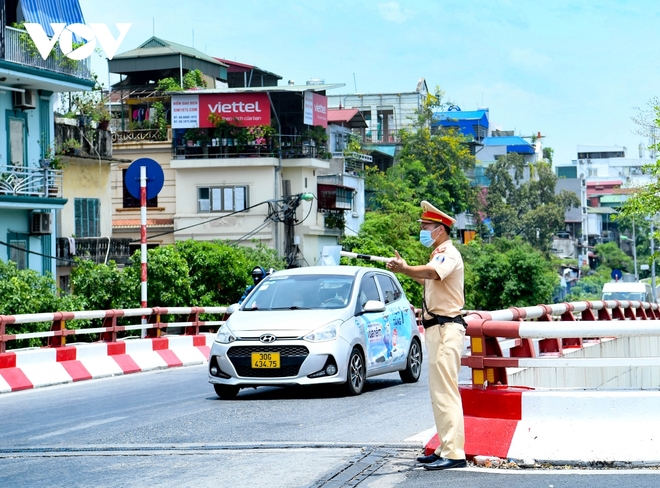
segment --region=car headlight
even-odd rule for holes
[[[236,338],[232,332],[227,325],[222,325],[216,335],[215,341],[223,344],[227,344],[232,342],[236,340]]]
[[[338,336],[341,323],[341,321],[335,321],[311,332],[303,337],[304,340],[312,342],[319,342],[335,340]]]

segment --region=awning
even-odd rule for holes
[[[618,212],[614,209],[610,207],[587,207],[587,213],[590,214],[617,214]]]
[[[378,146],[364,146],[363,149],[370,152],[379,152],[387,156],[394,158],[396,149],[395,145],[380,145]]]
[[[55,34],[49,23],[65,23],[69,25],[77,23],[85,24],[81,8],[78,0],[22,0],[19,4],[22,9],[23,16],[26,22],[31,23],[37,23],[41,25],[48,36],[51,37]]]
[[[327,109],[327,119],[328,123],[344,123],[351,128],[367,128],[368,126],[361,112],[357,109]]]

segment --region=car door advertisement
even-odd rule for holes
[[[412,322],[409,309],[404,305],[394,305],[387,308],[386,314],[364,314],[356,318],[357,325],[364,331],[367,350],[367,363],[370,370],[406,361],[408,351],[412,337]]]

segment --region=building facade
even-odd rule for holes
[[[8,0],[2,3],[2,16],[0,23],[0,105],[3,115],[0,120],[0,198],[0,259],[14,261],[20,269],[32,269],[42,274],[49,273],[55,275],[57,230],[61,228],[60,212],[68,201],[63,195],[63,171],[50,166],[55,150],[54,105],[58,93],[89,90],[94,86],[89,60],[75,61],[64,56],[57,45],[47,59],[30,54],[35,51],[34,45],[26,31],[12,26],[25,22],[39,23],[48,35],[53,35],[49,22],[85,23],[77,0],[47,1],[39,3]],[[43,7],[49,3],[58,14],[60,18],[45,15]]]

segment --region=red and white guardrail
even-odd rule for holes
[[[618,358],[562,358],[564,348],[582,348],[584,338],[652,336],[660,336],[660,312],[658,304],[635,301],[605,301],[597,300],[518,308],[487,312],[471,312],[464,317],[468,325],[466,333],[470,340],[470,354],[462,358],[462,365],[472,368],[472,386],[497,385],[508,385],[506,368],[535,367],[545,367],[554,368],[563,366],[582,367],[597,367],[623,365],[638,366],[660,366],[660,357]],[[499,338],[515,339],[509,351],[509,357],[504,356]],[[538,359],[533,339],[540,339],[538,345],[539,353],[544,359]],[[550,362],[547,357],[554,358]]]
[[[213,334],[200,332],[200,328],[216,327],[223,324],[224,320],[204,321],[199,320],[200,314],[226,314],[226,307],[157,307],[119,310],[44,313],[7,316],[0,316],[0,393],[104,377],[172,367],[200,364],[208,360]],[[13,324],[29,324],[33,323],[51,323],[49,331],[14,334],[6,334],[7,327]],[[32,338],[46,338],[49,346],[7,351],[6,345],[12,341]],[[66,337],[73,335],[78,337],[91,334],[100,334],[100,342],[66,344]],[[75,320],[101,319],[102,327],[76,329],[68,328]],[[117,320],[123,317],[140,319],[146,315],[148,324],[118,325]],[[183,328],[183,335],[162,336],[161,332],[172,327]],[[163,315],[183,316],[186,320],[170,322],[161,322]],[[123,333],[136,330],[146,330],[145,339]]]

